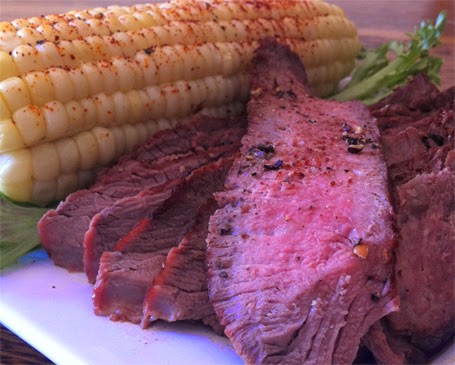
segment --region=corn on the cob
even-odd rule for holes
[[[249,91],[248,66],[260,39],[272,35],[288,45],[300,55],[307,71],[310,86],[316,95],[324,96],[333,91],[339,80],[350,72],[360,47],[355,28],[338,7],[315,0],[209,0],[177,0],[166,4],[144,4],[127,7],[114,6],[0,23],[0,190],[13,199],[43,204],[61,197],[88,182],[96,166],[108,164],[123,153],[130,151],[132,146],[164,125],[172,128],[172,123],[163,120],[184,119],[202,108],[224,111],[233,109],[225,105],[246,101]]]

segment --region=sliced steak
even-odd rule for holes
[[[375,363],[392,365],[393,364],[403,364],[406,359],[406,355],[414,352],[411,345],[402,339],[393,337],[386,327],[383,327],[383,321],[378,321],[371,326],[366,336],[361,339],[363,343],[373,354],[376,361]],[[418,360],[414,357],[416,361],[412,361],[411,364],[423,364],[425,358],[421,356]]]
[[[197,155],[193,153],[175,156],[167,156],[159,159],[158,163],[148,163],[130,160],[123,162],[124,167],[122,176],[125,178],[117,183],[105,185],[102,191],[100,184],[92,190],[80,190],[70,195],[64,202],[60,203],[56,211],[52,210],[46,213],[38,224],[41,241],[54,263],[71,271],[82,271],[83,243],[85,234],[89,227],[91,219],[99,212],[125,197],[138,194],[144,189],[161,189],[170,184],[177,184],[184,176],[211,159],[207,153]]]
[[[236,149],[232,149],[225,157],[197,169],[187,178],[177,184],[171,183],[159,189],[146,190],[135,196],[122,199],[93,217],[84,239],[84,268],[90,282],[94,282],[99,268],[99,262],[102,254],[106,251],[137,252],[151,252],[165,248],[177,246],[189,229],[193,226],[198,208],[211,198],[214,192],[222,189],[226,173],[232,163],[232,156]]]
[[[377,118],[381,131],[385,156],[391,178],[395,186],[405,183],[420,173],[435,173],[440,171],[443,167],[448,154],[453,149],[455,88],[452,88],[435,96],[431,93],[434,108],[429,110],[427,105],[424,112],[408,109],[400,115],[391,115],[382,109],[372,108],[373,115]],[[418,99],[421,104],[426,105],[420,98],[420,91],[415,90]],[[412,91],[408,90],[407,95],[412,99]],[[427,89],[422,86],[420,81],[417,85]],[[410,82],[411,87],[416,82]],[[405,89],[410,89],[408,84]]]
[[[149,289],[144,301],[144,315],[142,323],[143,328],[147,328],[152,320],[162,319],[170,322],[181,320],[195,320],[202,321],[213,328],[219,333],[223,333],[223,328],[220,326],[208,297],[206,267],[206,242],[209,218],[215,211],[217,206],[215,200],[211,199],[209,203],[201,207],[194,226],[186,235],[177,247],[172,248],[167,256],[161,271],[155,278],[152,285]]]
[[[445,169],[439,173],[418,175],[410,181],[397,187],[396,192],[398,225],[400,232],[400,240],[396,252],[396,265],[397,285],[401,300],[401,312],[391,314],[388,319],[392,329],[396,332],[412,338],[412,343],[417,345],[425,351],[438,349],[440,345],[454,334],[454,305],[455,257],[454,253],[455,221],[455,202],[454,198],[455,184],[455,172]]]
[[[396,252],[395,276],[401,304],[400,311],[389,315],[380,325],[376,325],[373,336],[379,337],[380,329],[385,331],[380,335],[388,341],[375,341],[368,339],[369,346],[380,362],[389,362],[390,358],[384,355],[391,351],[406,362],[426,362],[430,356],[440,349],[454,333],[455,296],[454,291],[455,270],[454,265],[455,210],[453,161],[454,157],[454,86],[442,93],[423,76],[419,76],[406,86],[398,90],[387,99],[371,107],[373,115],[377,117],[382,130],[384,151],[392,182],[399,240]],[[389,111],[401,104],[401,114],[394,114]],[[383,349],[390,345],[388,352]]]
[[[94,305],[95,314],[100,315],[107,316],[114,321],[129,321],[135,323],[140,323],[142,316],[143,301],[147,290],[154,278],[162,268],[168,249],[151,253],[136,253],[104,252],[101,258],[100,268],[96,283],[94,287],[92,296]]]
[[[230,143],[230,138],[225,138],[230,132],[230,130],[243,129],[246,127],[246,118],[242,116],[230,118],[216,118],[202,115],[198,115],[187,123],[174,129],[163,131],[149,139],[145,144],[139,146],[130,154],[132,159],[139,160],[155,160],[161,157],[187,152],[191,150],[206,150],[210,147]],[[130,157],[124,157],[125,159]]]
[[[93,300],[96,314],[107,316],[112,320],[130,321],[134,323],[139,323],[143,315],[143,303],[147,290],[162,267],[164,261],[169,250],[178,243],[178,239],[185,235],[195,223],[197,211],[199,211],[199,218],[195,232],[188,237],[194,236],[193,243],[201,245],[195,238],[202,235],[205,240],[207,232],[207,224],[208,218],[213,211],[213,193],[221,188],[228,170],[234,158],[229,157],[195,170],[192,174],[167,194],[168,198],[152,208],[152,204],[146,206],[148,216],[143,218],[141,225],[141,230],[133,229],[128,236],[128,240],[134,240],[137,234],[147,240],[136,247],[130,244],[127,249],[131,252],[103,252],[100,261],[100,265],[93,293]],[[210,324],[217,326],[216,318],[209,302],[206,287],[206,279],[203,263],[201,270],[205,285],[205,301],[194,296],[208,309],[204,311],[199,308],[195,310],[206,315],[197,319],[204,319]],[[186,273],[196,275],[201,273]],[[206,252],[202,249],[204,257]],[[161,194],[157,191],[155,195]]]
[[[435,110],[453,102],[453,88],[443,93],[441,93],[435,85],[430,82],[425,74],[419,74],[404,86],[396,90],[389,96],[369,107],[370,111],[379,119],[378,124],[381,131],[390,127],[397,127],[399,124],[412,122],[413,120],[420,119],[428,113],[432,113]]]
[[[144,189],[158,187],[175,177],[175,171],[181,177],[195,169],[194,165],[187,165],[189,160],[194,162],[196,154],[205,153],[210,153],[211,148],[217,148],[232,144],[237,144],[244,132],[242,128],[245,123],[245,118],[223,119],[199,116],[187,125],[171,130],[163,131],[152,137],[143,145],[138,147],[130,154],[121,158],[118,164],[102,172],[96,184],[88,190],[82,190],[72,194],[54,210],[50,210],[39,222],[38,229],[42,244],[56,265],[62,266],[71,271],[83,271],[83,243],[84,237],[93,216],[122,198],[135,195]]]
[[[247,364],[307,364],[351,363],[356,356],[361,338],[378,319],[398,308],[388,281],[392,271],[391,253],[394,243],[392,212],[387,185],[387,172],[375,123],[364,106],[356,102],[343,103],[320,100],[310,96],[304,84],[304,71],[298,57],[283,46],[268,41],[262,44],[254,60],[252,97],[248,105],[249,125],[247,134],[242,140],[241,156],[236,159],[227,179],[225,191],[215,195],[220,207],[210,220],[208,242],[208,279],[209,293],[216,313],[235,349]]]
[[[395,253],[396,259],[395,270],[396,284],[400,297],[400,311],[389,315],[369,331],[366,344],[379,362],[384,364],[427,363],[431,357],[443,349],[454,335],[454,290],[453,283],[455,279],[454,261],[455,213],[454,191],[455,173],[451,170],[445,169],[439,173],[423,174],[398,187],[396,193],[397,216],[400,235],[399,243]]]

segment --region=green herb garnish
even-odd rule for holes
[[[434,25],[429,21],[423,21],[413,34],[406,34],[411,40],[401,42],[395,41],[382,45],[371,51],[363,50],[359,56],[361,60],[358,67],[354,71],[350,82],[345,88],[330,98],[335,100],[344,101],[356,99],[370,105],[391,94],[396,87],[406,84],[411,78],[422,71],[436,84],[440,83],[439,72],[443,62],[440,58],[429,55],[429,50],[440,44],[440,38],[447,21],[446,11],[442,11],[438,16]]]

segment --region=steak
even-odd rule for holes
[[[161,251],[150,253],[136,253],[104,252],[101,258],[99,273],[93,291],[94,312],[98,315],[108,316],[110,320],[117,321],[129,321],[133,323],[140,323],[142,316],[142,312],[144,297],[150,284],[161,269],[168,250],[166,249]]]
[[[135,204],[136,209],[133,213],[137,215],[137,211],[141,211],[143,215],[138,224],[141,228],[133,228],[127,235],[128,243],[120,242],[120,247],[107,247],[100,257],[99,268],[93,293],[93,300],[96,314],[108,316],[112,320],[130,321],[139,324],[143,314],[143,303],[147,290],[162,267],[164,260],[171,247],[176,246],[183,237],[195,224],[198,210],[200,214],[198,226],[202,232],[194,233],[194,239],[202,234],[205,239],[207,232],[207,223],[204,229],[200,225],[208,222],[208,216],[215,210],[210,208],[210,203],[213,199],[213,193],[221,189],[227,172],[233,161],[231,156],[197,169],[188,177],[176,187],[167,193],[157,192],[152,195],[169,196],[158,204],[151,204],[147,203],[149,196],[142,196],[140,200],[147,202],[139,208]],[[132,211],[123,209],[113,213],[112,219],[118,219],[117,224],[123,227],[124,220],[122,216],[126,211],[129,217]],[[207,315],[197,319],[205,319],[210,323],[215,323],[214,312],[197,308],[198,313]],[[199,300],[205,299],[204,308],[211,308],[206,289],[205,297]],[[108,252],[116,250],[122,250],[127,252]],[[203,263],[201,270],[205,277]],[[111,230],[117,225],[113,224]],[[91,234],[89,229],[87,236]]]
[[[359,348],[360,340],[371,325],[385,315],[397,309],[395,295],[389,284],[392,267],[391,254],[394,244],[392,224],[393,214],[387,187],[387,172],[377,128],[367,109],[357,101],[344,103],[320,100],[310,95],[305,84],[305,74],[299,58],[286,47],[267,39],[260,47],[253,61],[252,82],[252,97],[248,104],[249,124],[247,134],[242,140],[241,155],[236,159],[225,184],[226,190],[215,195],[220,207],[210,219],[207,254],[209,295],[220,322],[237,352],[247,364],[307,364],[352,363]]]
[[[133,197],[124,198],[95,215],[85,236],[84,245],[84,268],[90,282],[94,282],[98,272],[101,255],[106,251],[137,252],[146,253],[177,246],[187,232],[194,224],[197,211],[212,196],[215,191],[222,189],[225,176],[231,164],[235,150],[231,150],[225,157],[194,170],[189,177],[177,184],[171,183],[159,189],[145,190]]]
[[[165,130],[150,138],[145,144],[138,147],[130,154],[121,158],[118,164],[102,172],[97,181],[89,190],[80,190],[68,196],[66,200],[60,203],[56,210],[51,210],[45,214],[38,224],[38,229],[42,244],[56,265],[62,266],[70,271],[83,271],[83,245],[84,237],[93,216],[125,197],[137,195],[142,189],[158,188],[170,180],[184,176],[200,165],[193,162],[206,163],[200,157],[201,153],[210,158],[211,148],[225,148],[231,144],[237,144],[243,133],[244,118],[228,119],[222,119],[199,116],[187,125],[171,130]]]
[[[206,241],[209,219],[217,207],[215,200],[211,199],[207,204],[201,207],[194,226],[177,246],[171,249],[164,263],[163,268],[155,278],[147,293],[144,302],[144,315],[142,323],[143,328],[147,328],[151,322],[160,319],[170,322],[181,320],[200,320],[215,329],[220,335],[224,329],[220,326],[208,297],[206,266]]]
[[[390,362],[390,357],[383,356],[391,351],[405,362],[427,362],[429,357],[442,348],[454,334],[454,290],[455,270],[454,265],[455,209],[454,186],[455,176],[453,168],[454,152],[454,87],[440,93],[424,76],[420,75],[407,85],[399,89],[385,100],[372,107],[372,113],[376,116],[383,135],[383,142],[386,160],[391,175],[398,230],[400,234],[396,251],[395,278],[400,297],[400,311],[390,315],[375,328],[376,336],[383,329],[382,341],[368,341],[371,349],[380,362]],[[389,112],[397,108],[396,104],[401,109],[400,114]],[[383,350],[389,346],[388,351]]]
[[[386,99],[371,107],[371,112],[377,119],[383,140],[385,157],[394,186],[404,183],[422,173],[438,173],[444,166],[448,153],[453,150],[454,118],[453,106],[455,95],[455,87],[449,89],[442,93],[434,93],[435,86],[429,82],[425,76],[419,75],[406,86],[398,90]],[[421,90],[427,91],[427,99],[423,98]],[[400,109],[400,114],[396,113],[397,105]]]
[[[453,87],[442,94],[435,85],[430,82],[425,74],[419,74],[404,86],[397,89],[389,96],[372,105],[369,108],[373,115],[378,118],[378,125],[381,132],[388,128],[392,128],[420,119],[424,116],[436,110],[453,102]]]
[[[394,330],[412,338],[412,343],[417,344],[425,351],[436,349],[454,333],[454,288],[453,284],[455,279],[454,269],[455,205],[454,199],[455,183],[455,173],[447,168],[438,173],[421,174],[408,182],[397,187],[396,192],[398,225],[400,232],[400,239],[396,252],[397,260],[395,268],[397,277],[397,286],[399,290],[401,301],[401,312],[389,316],[388,320]]]

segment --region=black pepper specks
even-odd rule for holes
[[[220,231],[220,235],[222,236],[231,235],[233,231],[231,227],[227,226],[228,227],[221,228]]]
[[[222,271],[219,273],[219,277],[223,279],[227,279],[228,278],[228,274],[224,271]]]
[[[365,144],[374,142],[369,138],[364,135],[364,127],[357,126],[353,127],[346,123],[343,123],[342,128],[343,132],[342,133],[342,138],[348,146],[347,150],[349,153],[356,154],[360,153],[364,148]],[[373,149],[378,147],[376,145],[372,145]],[[348,134],[350,133],[354,134],[354,136]]]
[[[343,132],[347,133],[352,132],[352,128],[349,124],[345,123],[343,123],[342,129],[343,127]]]
[[[439,146],[442,146],[444,143],[444,138],[442,136],[434,134],[431,134],[429,135],[432,140]]]
[[[364,142],[365,142],[362,138],[352,137],[348,135],[347,135],[345,131],[343,134],[343,138],[346,142],[348,145],[348,152],[351,153],[356,154],[360,152],[364,149]]]
[[[347,150],[348,150],[349,153],[356,154],[360,153],[364,148],[364,145],[362,144],[356,144],[352,145],[349,145]]]
[[[428,140],[428,137],[425,136],[421,138],[421,142],[423,143],[426,148],[426,149],[430,149],[431,148],[430,144]]]
[[[274,164],[270,165],[264,165],[264,168],[267,170],[277,170],[281,168],[283,164],[283,161],[281,160],[277,160]]]
[[[265,144],[261,143],[256,146],[251,147],[248,151],[245,157],[246,159],[250,161],[256,158],[268,160],[272,157],[275,151],[274,147],[270,144]]]
[[[275,92],[275,94],[274,94],[276,97],[281,99],[284,95],[284,91],[282,90],[278,87],[276,87]]]
[[[362,138],[352,137],[348,135],[343,135],[343,138],[349,146],[350,145],[361,144],[362,140],[360,139]]]
[[[297,96],[294,91],[290,89],[286,91],[286,93],[290,98],[295,100],[297,97]]]
[[[378,296],[375,294],[371,294],[371,295],[370,297],[373,302],[375,302],[375,303],[379,301],[379,296]]]
[[[258,144],[257,149],[266,153],[274,153],[275,151],[274,147],[270,144],[264,145],[266,144]]]

